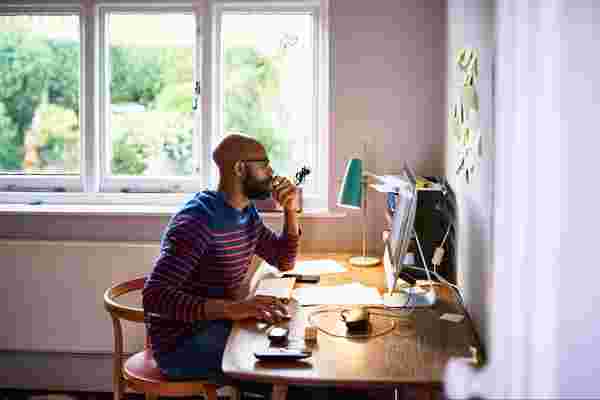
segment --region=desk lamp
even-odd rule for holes
[[[354,158],[348,161],[345,173],[338,196],[337,205],[341,207],[363,210],[362,217],[362,255],[349,258],[349,263],[355,266],[366,267],[377,265],[380,259],[373,257],[366,256],[367,246],[367,235],[366,231],[367,215],[367,198],[366,194],[367,190],[367,182],[366,177],[374,175],[365,171],[363,175],[362,160]]]

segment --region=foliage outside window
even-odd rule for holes
[[[224,12],[214,17],[221,27],[220,34],[213,38],[221,53],[216,60],[207,59],[201,68],[217,68],[221,82],[211,82],[213,97],[208,104],[220,104],[216,121],[212,121],[213,132],[201,132],[193,108],[195,78],[204,74],[203,70],[195,71],[196,26],[192,11],[169,11],[169,7],[152,10],[121,12],[118,6],[110,6],[105,13],[95,14],[99,24],[105,17],[107,29],[103,42],[107,44],[104,61],[81,77],[81,34],[78,15],[26,14],[5,14],[0,7],[0,108],[0,176],[81,176],[93,155],[82,156],[83,138],[94,144],[100,137],[108,151],[103,153],[97,145],[91,149],[100,155],[100,176],[134,179],[138,177],[193,178],[199,174],[199,163],[198,144],[207,142],[199,135],[210,135],[213,146],[224,134],[239,132],[255,137],[264,144],[277,174],[292,175],[301,166],[313,163],[316,156],[314,128],[313,18],[311,12]],[[95,115],[96,109],[84,109],[86,113],[104,122],[99,131],[86,132],[80,124],[81,109],[94,103],[80,101],[80,91],[85,83],[97,79],[102,65],[109,66],[101,76],[108,78],[106,94],[94,92],[94,96],[107,96],[105,115]],[[89,48],[85,54],[93,54],[95,49]],[[200,109],[201,114],[212,110]]]

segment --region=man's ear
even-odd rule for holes
[[[233,172],[235,176],[241,177],[245,176],[246,172],[246,166],[244,162],[242,161],[236,161],[233,166]]]

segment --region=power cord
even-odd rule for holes
[[[420,242],[415,231],[415,237],[417,242],[417,246],[424,266],[424,268],[418,267],[407,267],[409,268],[417,270],[425,271],[427,278],[430,283],[430,289],[432,280],[430,273],[434,275],[440,282],[445,284],[454,290],[458,300],[464,308],[465,304],[464,299],[461,289],[456,285],[449,282],[437,272],[437,267],[441,264],[445,252],[443,247],[453,224],[450,223],[440,246],[435,249],[432,259],[432,263],[434,267],[434,271],[430,271],[426,262]]]

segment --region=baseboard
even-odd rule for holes
[[[23,352],[1,351],[0,358],[0,388],[36,390],[67,391],[112,392],[112,354],[79,354],[35,352]]]

